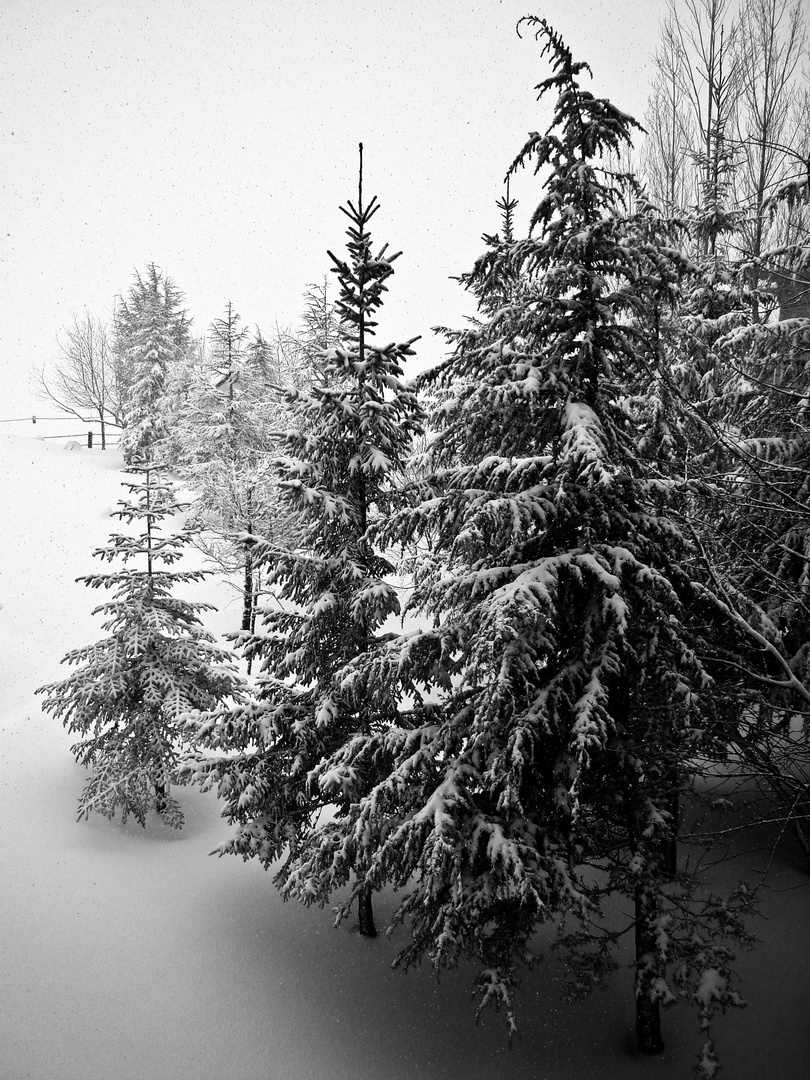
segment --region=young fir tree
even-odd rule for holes
[[[201,626],[198,613],[212,606],[178,599],[171,593],[175,586],[200,580],[206,572],[172,569],[191,539],[188,531],[162,536],[160,521],[187,508],[174,500],[171,484],[162,477],[159,466],[145,466],[132,471],[144,473],[141,481],[125,482],[133,501],[121,501],[113,516],[143,529],[134,535],[112,533],[108,545],[93,553],[104,561],[141,564],[79,578],[91,588],[112,590],[112,599],[93,610],[106,618],[103,627],[110,635],[94,644],[69,652],[62,662],[79,665],[68,678],[39,688],[36,692],[48,695],[42,708],[60,718],[71,733],[81,737],[71,750],[79,762],[93,770],[79,802],[80,819],[94,810],[111,819],[119,809],[124,822],[130,814],[144,827],[148,811],[155,808],[171,826],[180,827],[184,820],[178,803],[168,792],[175,775],[180,735],[177,716],[192,708],[209,708],[237,693],[235,672],[228,655]]]
[[[241,319],[229,301],[224,317],[211,325],[206,363],[201,367],[177,413],[175,439],[181,450],[180,474],[197,493],[193,521],[207,533],[207,539],[198,541],[212,560],[229,572],[239,571],[242,581],[242,630],[253,629],[258,587],[252,548],[237,543],[242,532],[284,536],[292,533],[292,524],[278,508],[278,492],[270,462],[271,432],[284,425],[285,413],[272,391],[272,371],[261,335],[251,343],[247,330],[240,326]]]
[[[509,172],[530,163],[547,174],[528,238],[497,237],[463,282],[480,298],[481,319],[469,329],[449,335],[454,351],[431,377],[451,393],[433,420],[432,473],[422,483],[419,503],[394,512],[373,534],[380,545],[419,542],[410,609],[430,624],[363,653],[342,674],[343,696],[360,705],[400,698],[399,722],[357,732],[313,769],[323,799],[348,808],[294,880],[299,895],[339,881],[347,866],[360,864],[371,888],[388,881],[405,892],[394,922],[409,922],[412,940],[398,960],[406,965],[427,955],[437,967],[454,965],[463,954],[479,962],[482,1003],[504,1003],[512,1026],[515,977],[537,925],[567,919],[579,928],[562,930],[574,981],[584,990],[610,971],[612,951],[622,934],[600,920],[599,901],[608,892],[627,896],[635,913],[637,1034],[642,1053],[661,1051],[659,1004],[679,997],[699,1002],[705,1029],[714,1010],[739,1001],[730,985],[729,952],[712,935],[741,931],[737,905],[697,899],[669,883],[664,846],[672,833],[673,776],[681,782],[711,720],[711,682],[699,663],[687,542],[668,513],[668,502],[684,481],[638,450],[640,414],[628,403],[642,396],[657,346],[647,312],[670,303],[679,268],[677,253],[650,226],[650,207],[624,214],[617,182],[599,171],[600,158],[628,144],[633,120],[580,88],[581,65],[544,21],[531,19],[554,67],[538,91],[558,95],[548,132],[532,135]],[[608,872],[605,886],[594,884],[593,864]],[[703,1050],[707,1070],[714,1054],[709,1040]]]
[[[259,383],[265,386],[279,382],[279,378],[277,358],[270,342],[265,339],[260,328],[257,325],[249,340],[246,349],[247,365],[254,379]]]
[[[123,381],[125,430],[122,436],[121,446],[127,463],[139,463],[160,455],[161,444],[167,437],[165,398],[172,369],[183,357],[189,343],[189,322],[181,306],[183,297],[169,278],[151,262],[144,278],[139,272],[127,298],[121,300],[115,319],[116,350],[119,357]]]
[[[413,436],[420,431],[421,413],[413,390],[402,378],[402,363],[413,354],[413,341],[382,346],[373,343],[377,315],[398,254],[374,253],[368,223],[379,207],[376,199],[363,202],[362,145],[358,202],[342,209],[349,219],[347,259],[331,256],[340,285],[339,314],[347,334],[323,355],[323,382],[306,391],[291,389],[284,395],[298,425],[284,434],[278,465],[282,495],[303,523],[302,542],[292,551],[259,537],[248,537],[270,594],[258,631],[244,642],[247,657],[262,659],[256,697],[239,707],[213,711],[188,721],[195,751],[184,770],[205,788],[216,787],[225,804],[224,814],[238,829],[219,850],[259,859],[264,866],[285,855],[275,880],[286,893],[308,902],[325,900],[336,883],[355,878],[347,908],[357,899],[361,934],[375,934],[370,889],[364,878],[368,852],[360,846],[328,879],[314,881],[304,868],[334,848],[334,835],[349,818],[352,795],[313,783],[312,772],[325,757],[348,740],[386,726],[394,718],[394,703],[381,691],[359,702],[341,674],[348,663],[379,646],[383,621],[400,611],[397,591],[389,579],[393,569],[383,550],[368,540],[368,529],[388,514],[397,493],[397,479]]]

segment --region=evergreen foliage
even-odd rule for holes
[[[185,399],[178,410],[176,440],[180,450],[180,471],[200,495],[195,509],[200,520],[229,529],[241,517],[237,507],[244,485],[257,485],[263,472],[269,429],[278,425],[280,409],[275,410],[266,402],[270,396],[270,379],[261,347],[264,343],[250,342],[247,330],[240,326],[241,320],[229,301],[224,317],[214,321],[210,329],[208,352],[186,392]],[[240,520],[237,529],[245,528]]]
[[[796,74],[805,39],[798,0],[751,0],[726,33],[727,0],[690,0],[687,19],[670,3],[651,103],[646,173],[666,220],[621,163],[628,161],[635,121],[580,86],[588,72],[544,19],[523,18],[552,64],[537,98],[555,103],[548,128],[531,134],[507,172],[501,228],[461,283],[479,304],[465,330],[444,330],[450,355],[418,380],[429,418],[402,373],[415,341],[376,345],[376,322],[398,254],[371,247],[376,198],[364,204],[361,149],[358,200],[340,208],[349,220],[347,255],[329,254],[341,293],[333,304],[326,282],[308,287],[300,332],[249,336],[230,302],[190,361],[189,325],[175,284],[151,262],[116,310],[114,376],[126,426],[122,446],[131,471],[144,474],[114,515],[142,532],[116,535],[94,555],[125,568],[79,579],[113,596],[99,608],[107,638],[65,656],[74,673],[37,691],[77,740],[71,751],[91,771],[78,812],[183,823],[169,785],[188,780],[218,792],[233,833],[217,850],[272,866],[283,897],[324,905],[344,886],[337,922],[358,905],[361,933],[375,934],[370,895],[386,885],[402,893],[393,922],[411,930],[398,966],[429,959],[437,970],[473,959],[480,1005],[503,1006],[512,1034],[521,965],[533,963],[537,929],[553,925],[573,996],[591,991],[617,969],[616,949],[627,928],[634,929],[637,1044],[643,1054],[661,1052],[660,1006],[684,1000],[697,1007],[704,1038],[697,1075],[716,1075],[713,1014],[739,1004],[728,942],[749,943],[744,919],[754,900],[745,886],[726,899],[704,895],[679,858],[680,802],[707,761],[751,770],[794,827],[810,858],[810,644],[810,319],[797,316],[810,260],[807,238],[810,175],[790,178],[788,162],[806,167],[807,118]],[[173,569],[193,531],[162,537],[159,522],[182,509],[156,460],[168,457],[197,493],[194,523],[217,538],[207,549],[229,568],[237,551],[244,598],[240,643],[247,679],[201,626],[201,605],[171,595],[205,573]],[[543,183],[526,235],[519,235],[510,181],[526,168]],[[631,922],[618,927],[605,902],[618,897]],[[392,553],[408,551],[401,583]],[[406,614],[418,628],[391,629]]]
[[[86,817],[94,810],[112,819],[119,809],[124,823],[130,814],[144,827],[149,809],[156,809],[168,824],[178,828],[184,823],[178,802],[169,794],[169,785],[174,782],[180,735],[178,716],[189,709],[210,707],[236,693],[235,672],[228,655],[200,625],[199,613],[211,607],[172,596],[173,587],[202,579],[206,572],[172,569],[191,538],[186,530],[163,537],[159,522],[186,508],[174,500],[170,483],[162,477],[159,466],[146,466],[133,471],[144,473],[143,480],[125,483],[133,501],[121,501],[113,516],[144,530],[135,534],[112,534],[107,545],[93,553],[106,562],[123,561],[124,568],[79,578],[91,589],[112,590],[112,598],[93,610],[104,616],[103,627],[110,635],[98,642],[69,652],[62,661],[78,667],[67,679],[40,687],[36,692],[47,695],[42,708],[60,719],[70,732],[80,737],[72,749],[77,761],[93,770],[79,802],[79,818]],[[141,567],[128,566],[134,559]]]
[[[281,378],[285,385],[304,389],[315,383],[323,382],[325,378],[324,361],[330,350],[346,338],[346,329],[342,324],[338,305],[331,297],[328,279],[325,275],[322,282],[309,284],[304,295],[304,305],[298,329],[294,332],[279,332],[277,336],[277,351]]]
[[[260,629],[243,637],[246,657],[262,660],[256,695],[240,706],[215,710],[188,720],[195,753],[183,769],[205,788],[215,787],[225,802],[224,814],[238,829],[219,850],[258,858],[265,867],[284,854],[276,879],[286,895],[321,901],[354,870],[357,878],[353,896],[361,897],[361,915],[369,916],[368,892],[363,883],[364,850],[324,880],[313,881],[307,868],[312,860],[324,859],[334,846],[334,832],[349,810],[349,796],[314,782],[313,771],[326,756],[357,733],[372,731],[393,721],[394,706],[380,689],[360,703],[342,677],[344,666],[360,654],[377,649],[384,620],[400,611],[397,591],[390,579],[393,568],[382,549],[368,541],[368,529],[390,512],[397,496],[397,480],[412,437],[419,432],[421,414],[412,388],[402,380],[402,368],[415,340],[380,347],[371,340],[396,255],[373,251],[369,223],[379,204],[362,200],[362,157],[358,202],[342,209],[349,219],[347,259],[331,256],[340,285],[339,317],[349,334],[323,354],[323,381],[306,391],[290,387],[284,395],[297,426],[284,433],[276,461],[283,498],[302,521],[301,542],[291,551],[255,534],[244,537],[263,571],[271,599],[260,613]],[[323,816],[335,804],[341,815],[331,825]]]
[[[164,399],[172,369],[183,357],[189,343],[189,323],[181,306],[183,297],[174,284],[154,263],[149,263],[144,277],[138,273],[126,299],[121,298],[115,321],[116,346],[122,371],[125,429],[121,444],[127,465],[153,460],[161,454],[161,445],[168,435]]]
[[[428,378],[447,393],[433,422],[432,467],[413,504],[394,511],[372,531],[376,544],[419,544],[409,610],[432,624],[358,653],[339,675],[342,692],[358,712],[380,701],[385,717],[399,700],[398,720],[361,728],[316,763],[310,775],[338,815],[321,829],[330,839],[281,875],[298,895],[322,898],[355,867],[370,888],[389,883],[405,891],[394,922],[408,922],[413,939],[398,959],[405,966],[427,955],[438,969],[469,955],[479,963],[481,1002],[503,1004],[514,1030],[513,987],[538,925],[571,917],[581,930],[562,934],[580,989],[599,981],[610,968],[615,937],[599,919],[601,897],[617,891],[631,898],[636,912],[639,1045],[644,1053],[661,1050],[658,1004],[694,995],[709,970],[717,975],[704,1017],[739,1000],[730,985],[727,950],[712,934],[743,934],[739,913],[749,904],[745,894],[716,915],[665,888],[664,846],[675,830],[673,806],[689,758],[711,748],[712,682],[700,661],[701,633],[693,624],[692,550],[667,509],[685,483],[658,459],[638,452],[645,412],[631,404],[646,395],[660,342],[651,313],[670,306],[683,262],[643,200],[632,214],[624,211],[618,178],[604,176],[599,161],[628,143],[634,121],[579,87],[585,69],[544,21],[531,18],[554,72],[537,90],[557,95],[552,123],[544,134],[533,133],[510,169],[544,171],[543,193],[526,238],[496,237],[463,282],[480,300],[481,320],[449,336],[454,351]],[[699,955],[677,919],[685,913],[704,928]],[[609,875],[606,887],[594,884],[593,865]]]
[[[393,922],[411,930],[397,965],[429,959],[438,970],[470,957],[478,967],[479,1008],[503,1005],[511,1034],[521,965],[533,963],[537,929],[550,923],[568,967],[571,995],[585,994],[613,973],[623,927],[602,910],[617,896],[633,914],[637,1040],[642,1054],[662,1051],[659,1008],[679,1000],[696,1005],[705,1037],[697,1075],[713,1077],[719,1067],[710,1029],[715,1012],[742,1003],[734,987],[730,941],[746,944],[752,893],[744,886],[727,899],[704,895],[678,858],[681,799],[708,760],[749,767],[769,790],[809,853],[810,769],[806,717],[810,704],[809,319],[777,315],[780,288],[799,292],[810,261],[806,239],[808,180],[787,180],[788,157],[804,164],[794,73],[804,41],[798,2],[752,0],[726,35],[727,0],[697,0],[684,21],[671,3],[658,60],[646,169],[666,220],[625,168],[636,122],[580,85],[587,71],[544,19],[525,17],[553,71],[535,89],[555,106],[547,129],[531,134],[507,173],[500,234],[483,236],[486,251],[460,280],[479,306],[465,330],[444,330],[451,353],[419,382],[429,419],[402,373],[416,340],[377,346],[376,321],[398,254],[372,248],[370,225],[378,201],[363,202],[362,160],[357,201],[341,208],[349,221],[347,255],[329,254],[341,293],[332,304],[326,283],[309,286],[300,332],[250,337],[230,303],[189,363],[189,327],[176,286],[150,263],[116,313],[116,349],[125,421],[124,458],[145,476],[115,516],[145,528],[139,536],[114,535],[96,556],[146,565],[79,579],[115,593],[99,609],[110,637],[65,656],[75,673],[37,691],[78,740],[72,753],[93,771],[78,810],[144,821],[153,808],[175,827],[183,818],[168,786],[179,779],[217,790],[234,833],[217,850],[272,866],[283,896],[321,905],[348,885],[337,922],[358,905],[361,933],[375,934],[370,895],[387,884],[402,893]],[[159,520],[181,509],[154,460],[167,453],[197,494],[194,519],[238,555],[245,599],[239,642],[248,668],[244,679],[199,624],[203,606],[175,599],[172,588],[204,574],[171,570],[192,534],[159,537]],[[543,182],[526,236],[520,235],[509,181],[526,168]],[[405,586],[396,577],[392,552],[407,551]],[[419,628],[391,630],[403,613]]]
[[[229,302],[224,317],[215,321],[210,328],[210,347],[204,364],[196,371],[178,408],[174,440],[178,448],[178,472],[197,493],[192,520],[207,534],[197,541],[213,561],[228,570],[239,569],[242,579],[243,609],[242,630],[253,629],[259,585],[252,549],[238,543],[240,534],[259,532],[281,544],[291,543],[297,529],[294,520],[279,507],[278,489],[271,463],[273,441],[278,430],[284,427],[289,414],[278,398],[272,354],[260,331],[252,338]]]
[[[807,520],[805,399],[807,388],[804,360],[808,321],[779,313],[780,275],[767,272],[768,267],[801,263],[803,245],[793,242],[767,251],[767,210],[760,193],[750,206],[740,204],[739,173],[741,156],[751,165],[751,147],[738,147],[728,136],[729,110],[716,101],[715,121],[707,135],[708,151],[694,155],[701,179],[699,200],[684,223],[694,251],[699,253],[682,285],[682,302],[665,346],[671,390],[689,406],[680,467],[702,481],[684,512],[686,528],[699,539],[701,561],[712,586],[706,600],[733,620],[734,630],[714,643],[705,660],[728,702],[722,738],[740,770],[753,777],[789,823],[810,856],[807,822],[810,767],[806,729],[800,718],[810,702],[806,689],[807,616],[804,577]],[[795,236],[799,215],[790,223],[797,185],[789,184],[769,201],[780,231]],[[752,23],[787,7],[779,0],[764,0],[745,13],[748,53],[753,54]],[[745,76],[748,95],[756,100],[758,73],[749,54]],[[764,173],[780,169],[773,146],[760,146]],[[765,50],[765,70],[776,55]],[[773,805],[760,812],[774,814]]]
[[[808,655],[809,614],[808,575],[810,547],[810,501],[807,480],[810,452],[807,404],[809,390],[806,360],[810,338],[810,320],[801,317],[760,323],[750,313],[775,306],[761,284],[753,306],[744,294],[733,317],[730,311],[717,321],[712,348],[714,390],[698,407],[711,424],[714,440],[693,463],[713,480],[714,498],[704,499],[690,526],[702,536],[704,563],[712,570],[713,590],[736,621],[738,641],[747,642],[747,648],[715,647],[714,656],[726,679],[734,682],[744,691],[743,706],[729,716],[725,740],[792,828],[810,859],[810,747],[805,715],[810,705]],[[746,267],[736,266],[736,282],[746,281]],[[710,319],[694,319],[695,325],[713,326]]]

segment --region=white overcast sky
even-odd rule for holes
[[[356,194],[358,141],[364,141],[365,192],[382,203],[373,223],[374,241],[402,251],[381,318],[379,337],[387,341],[420,335],[419,367],[438,360],[444,345],[429,329],[436,324],[458,325],[471,304],[451,277],[469,269],[482,248],[481,233],[496,231],[503,176],[528,133],[548,125],[550,104],[538,106],[534,87],[550,70],[531,34],[518,38],[514,24],[525,13],[543,16],[562,33],[577,59],[588,60],[595,76],[588,88],[642,119],[664,0],[448,0],[300,0],[0,0],[0,418],[49,411],[29,393],[29,372],[55,355],[57,335],[75,310],[109,318],[117,295],[128,290],[135,270],[154,260],[184,293],[197,333],[219,316],[229,299],[248,325],[296,324],[305,287],[328,272],[326,249],[342,250],[346,220],[337,207]],[[523,172],[512,190],[527,216],[539,194],[538,180]]]

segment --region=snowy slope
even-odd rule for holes
[[[207,856],[225,832],[215,799],[189,790],[180,793],[188,824],[178,835],[153,819],[145,830],[99,819],[77,824],[74,810],[85,776],[69,754],[70,736],[41,712],[33,688],[64,675],[59,663],[66,650],[101,637],[100,622],[89,613],[99,597],[73,579],[100,567],[90,554],[117,525],[107,516],[123,493],[117,455],[0,435],[0,486],[3,508],[0,557],[0,1080],[345,1080],[608,1080],[649,1076],[687,1080],[698,1045],[694,1016],[679,1010],[664,1016],[668,1049],[662,1059],[640,1061],[629,1052],[633,1019],[629,971],[608,992],[570,1008],[559,1001],[559,973],[552,958],[527,980],[522,1013],[524,1034],[510,1052],[496,1016],[474,1027],[467,972],[446,974],[438,986],[427,969],[404,974],[388,970],[397,943],[334,930],[329,912],[281,904],[268,875],[255,865]],[[772,861],[764,921],[755,928],[765,946],[742,961],[750,1009],[718,1022],[717,1033],[729,1080],[804,1080],[810,1068],[810,988],[810,887],[789,844]],[[210,627],[220,633],[239,618],[239,604],[224,586],[209,582],[193,595],[231,608],[212,617]],[[379,903],[380,924],[393,906],[390,896]],[[747,862],[764,868],[769,854],[750,855]]]

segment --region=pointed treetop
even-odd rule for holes
[[[557,90],[558,98],[553,119],[544,135],[532,131],[525,145],[508,170],[507,176],[525,166],[528,159],[535,159],[535,175],[546,164],[561,157],[570,161],[596,159],[611,153],[618,154],[620,147],[631,143],[631,129],[645,129],[632,117],[618,109],[608,99],[596,97],[579,86],[578,77],[583,70],[593,75],[587,62],[574,62],[571,52],[560,36],[545,20],[535,16],[525,16],[517,25],[518,34],[523,23],[536,27],[535,39],[545,38],[541,53],[552,53],[550,60],[554,74],[537,85],[538,100],[551,90]]]
[[[359,141],[359,169],[358,192],[358,209],[362,211],[362,191],[363,169],[363,143]]]
[[[387,289],[384,283],[387,277],[394,272],[392,264],[401,253],[387,254],[388,244],[383,245],[375,257],[372,253],[368,222],[380,206],[375,195],[364,208],[362,201],[363,163],[363,144],[359,143],[360,152],[357,207],[349,201],[339,209],[349,218],[351,224],[347,232],[349,239],[347,246],[350,256],[349,261],[339,258],[329,249],[327,253],[334,264],[330,269],[337,275],[341,285],[340,295],[335,304],[335,310],[342,323],[358,334],[362,353],[365,336],[373,334],[376,323],[371,316],[382,302],[382,295]]]
[[[506,190],[505,196],[497,201],[496,205],[502,212],[502,224],[501,237],[504,242],[509,243],[514,240],[514,210],[518,204],[518,200],[510,198],[510,181],[511,177],[507,176],[505,180]]]
[[[593,77],[592,69],[586,61],[574,62],[570,48],[565,43],[561,36],[547,23],[546,19],[536,16],[523,16],[516,25],[517,34],[521,37],[521,24],[526,23],[530,26],[539,27],[535,32],[535,40],[543,36],[547,39],[542,49],[541,56],[548,52],[553,52],[551,63],[554,71],[560,73],[551,79],[544,81],[540,86],[552,85],[556,82],[566,82],[579,74],[582,70],[586,70]]]

